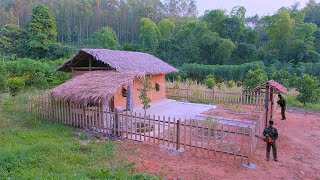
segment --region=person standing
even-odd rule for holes
[[[279,101],[278,99],[277,104],[279,104],[281,108],[281,112],[282,118],[281,120],[286,120],[285,112],[286,108],[286,102],[284,98],[281,94],[278,95]]]
[[[278,162],[277,155],[276,141],[278,137],[278,133],[277,129],[273,127],[273,121],[270,120],[269,122],[269,126],[264,129],[263,134],[265,136],[267,145],[266,158],[267,161],[271,160],[270,159],[270,152],[272,146],[272,149],[274,161]]]

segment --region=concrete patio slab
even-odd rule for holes
[[[213,105],[199,104],[194,103],[180,102],[175,100],[167,99],[162,99],[164,100],[154,101],[150,103],[151,107],[147,110],[147,114],[159,116],[164,116],[168,117],[169,115],[172,119],[174,118],[183,120],[186,119],[190,119],[196,116],[205,111],[209,110],[217,107]],[[133,112],[142,113],[143,115],[144,111],[142,106],[138,106],[133,109]]]

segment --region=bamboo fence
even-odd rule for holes
[[[262,131],[265,126],[264,121],[265,114],[259,118],[256,122],[242,123],[242,120],[228,120],[216,118],[211,121],[200,121],[196,120],[176,119],[169,116],[158,116],[146,114],[136,113],[130,111],[118,112],[113,112],[107,107],[103,108],[102,103],[97,103],[96,106],[85,106],[81,104],[74,104],[60,100],[54,99],[47,95],[28,97],[28,103],[27,108],[29,113],[45,120],[60,122],[67,125],[91,130],[102,134],[107,137],[116,137],[131,140],[159,144],[179,150],[181,148],[188,151],[196,153],[205,153],[211,156],[226,154],[235,159],[238,157],[242,158],[247,158],[250,162],[257,145],[257,141],[254,137],[255,133],[261,135]],[[225,120],[222,124],[219,120]]]
[[[265,98],[264,94],[254,93],[246,93],[232,92],[212,90],[200,90],[184,89],[166,88],[166,93],[167,97],[171,98],[175,98],[184,99],[189,101],[193,101],[211,103],[216,103],[214,104],[220,103],[233,104],[252,105],[258,107],[263,107]]]

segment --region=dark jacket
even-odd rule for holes
[[[279,107],[286,107],[286,102],[284,98],[283,97],[281,98],[276,102],[281,106]]]
[[[263,132],[263,135],[266,136],[268,135],[270,137],[274,140],[276,140],[278,137],[278,133],[276,128],[272,127],[273,128],[267,127],[266,127]]]

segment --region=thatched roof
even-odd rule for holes
[[[254,90],[251,91],[255,92],[261,89],[267,88],[265,87],[267,86],[272,87],[276,92],[281,93],[286,93],[287,89],[286,87],[279,83],[273,80],[270,80],[266,82],[252,89]]]
[[[107,102],[113,97],[117,89],[121,87],[125,86],[132,82],[134,78],[141,78],[144,74],[137,72],[123,72],[123,73],[112,71],[92,71],[76,77],[50,90],[51,95],[55,98],[61,99],[75,103],[82,103],[86,104],[90,102],[96,102],[100,101]]]
[[[113,68],[117,71],[120,72],[133,71],[137,71],[142,72],[146,74],[163,74],[175,72],[178,72],[178,70],[160,59],[156,57],[149,54],[139,52],[121,51],[117,50],[99,49],[81,49],[77,54],[62,65],[56,70],[63,71],[70,71],[72,66],[80,61],[84,60],[89,61],[90,55],[92,56],[94,60],[100,61],[109,66]]]

